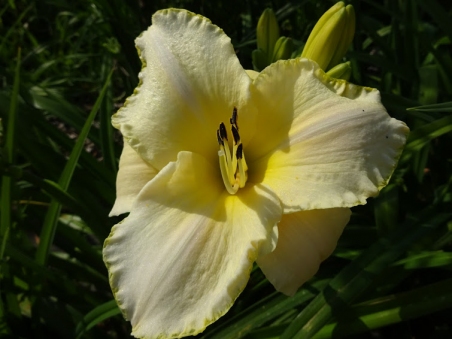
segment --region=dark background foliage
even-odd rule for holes
[[[134,39],[150,25],[152,13],[161,8],[174,7],[186,8],[209,18],[230,36],[243,67],[252,69],[251,52],[256,48],[255,29],[260,15],[267,6],[275,9],[282,34],[293,39],[296,49],[302,47],[316,21],[335,2],[310,0],[286,1],[178,1],[88,0],[76,1],[54,0],[8,0],[0,3],[0,173],[1,177],[0,243],[0,336],[7,338],[124,338],[130,336],[129,324],[123,320],[113,300],[101,254],[102,244],[110,229],[121,218],[107,218],[115,197],[115,178],[122,137],[110,126],[110,117],[133,91],[141,65],[134,46]],[[452,29],[451,6],[449,0],[354,1],[357,27],[354,42],[346,56],[353,66],[352,82],[379,89],[390,115],[407,122],[412,131],[404,153],[390,183],[376,199],[370,199],[367,205],[357,207],[334,255],[323,264],[319,273],[291,299],[276,293],[257,267],[253,271],[249,285],[228,314],[206,330],[202,338],[330,338],[452,338],[452,208],[451,201],[452,133],[452,66],[451,49]]]

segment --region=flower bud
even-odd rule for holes
[[[332,7],[320,18],[312,31],[304,48],[301,56],[317,62],[322,69],[326,71],[340,63],[352,41],[355,29],[355,16],[353,6],[349,5],[345,6],[344,2],[339,2]]]
[[[267,61],[267,57],[266,53],[262,50],[261,49],[257,49],[252,51],[252,62],[255,70],[259,72],[269,65],[271,63]]]
[[[352,70],[350,61],[347,62],[339,64],[329,70],[326,74],[334,78],[338,79],[342,79],[348,81],[351,75]]]
[[[272,62],[274,62],[278,60],[283,60],[288,59],[291,57],[293,50],[293,42],[291,38],[289,38],[282,36],[277,41],[275,45],[273,55]]]
[[[257,47],[264,52],[267,57],[267,65],[271,63],[272,58],[275,45],[280,35],[278,23],[275,15],[272,9],[266,8],[262,14],[258,22],[256,36],[257,34]]]

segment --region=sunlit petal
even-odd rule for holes
[[[356,86],[341,80],[329,79],[316,64],[306,59],[296,59],[274,63],[260,73],[254,82],[255,88],[253,92],[259,111],[257,132],[248,149],[247,159],[250,169],[250,182],[263,182],[271,187],[283,201],[285,212],[292,211],[341,207],[348,207],[366,203],[366,198],[377,195],[380,189],[386,185],[395,167],[405,142],[408,129],[403,122],[390,118],[380,101],[379,91],[373,89]]]
[[[256,79],[259,74],[259,72],[252,70],[246,70],[247,75],[248,75],[251,79],[252,80]]]
[[[277,290],[288,295],[293,295],[301,285],[314,276],[318,269],[321,262],[327,258],[333,251],[336,246],[337,241],[341,234],[350,217],[350,210],[345,208],[337,208],[333,209],[303,211],[284,215],[278,227],[279,233],[278,241],[276,249],[272,252],[258,259],[257,262],[260,267],[267,278],[274,286]]]
[[[110,213],[110,217],[124,213],[130,212],[132,205],[138,194],[147,183],[154,178],[158,171],[147,163],[138,155],[136,151],[131,148],[125,140],[124,142],[124,146],[119,163],[119,169],[116,181],[116,198],[115,203]]]
[[[253,262],[256,258],[272,251],[276,245],[277,231],[276,223],[280,220],[282,210],[278,199],[270,190],[260,185],[249,185],[236,196],[229,195],[225,190],[217,169],[200,155],[181,151],[176,162],[169,163],[140,193],[128,217],[114,228],[104,247],[104,259],[110,273],[110,282],[117,301],[124,314],[132,323],[134,336],[147,338],[176,337],[198,333],[226,312],[246,285]]]
[[[140,83],[135,92],[113,118],[113,123],[129,141],[130,145],[146,160],[157,169],[161,169],[170,161],[174,161],[179,151],[192,151],[202,155],[212,162],[216,162],[217,143],[215,134],[220,122],[228,122],[235,105],[239,111],[242,143],[246,144],[254,132],[255,111],[250,104],[249,95],[250,79],[239,63],[230,40],[222,30],[203,17],[183,10],[170,9],[160,11],[153,15],[153,25],[136,40],[144,68],[139,75]]]

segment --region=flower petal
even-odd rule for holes
[[[143,160],[132,147],[131,148],[125,140],[123,150],[120,158],[119,165],[119,169],[116,181],[116,198],[115,203],[109,215],[110,216],[121,215],[119,214],[130,212],[133,203],[138,194],[147,183],[154,178],[158,171]]]
[[[113,125],[120,130],[129,143],[145,160],[158,169],[162,168],[170,161],[174,161],[179,151],[191,151],[202,155],[216,164],[218,146],[215,135],[221,121],[228,122],[231,117],[234,106],[238,107],[242,141],[245,145],[253,134],[254,128],[255,111],[250,105],[249,94],[250,79],[239,63],[230,40],[221,29],[214,25],[207,19],[184,10],[169,9],[156,12],[153,17],[153,25],[135,40],[143,63],[143,71],[139,74],[140,84],[133,95],[127,99],[126,104],[113,117]]]
[[[294,295],[299,287],[315,275],[319,268],[320,263],[328,257],[332,253],[343,230],[349,220],[351,212],[346,208],[336,208],[332,209],[304,211],[289,214],[285,214],[278,226],[279,235],[276,249],[272,252],[258,259],[257,262],[264,274],[277,290],[288,295]]]
[[[201,156],[188,152],[180,152],[177,161],[169,163],[140,193],[128,217],[121,223],[113,227],[112,231],[104,246],[104,258],[110,274],[110,282],[117,301],[126,318],[132,322],[134,336],[145,338],[179,337],[199,333],[228,310],[247,283],[252,264],[258,256],[271,252],[276,244],[277,226],[282,210],[278,198],[270,191],[261,185],[249,185],[233,196],[226,192],[217,168],[213,168],[209,162]]]
[[[403,122],[390,118],[380,102],[379,92],[373,89],[356,86],[343,80],[331,79],[312,61],[305,59],[296,59],[275,63],[268,67],[255,79],[253,92],[259,112],[257,131],[247,150],[247,159],[250,170],[250,181],[264,183],[273,189],[281,199],[284,205],[285,212],[292,211],[341,207],[349,207],[365,203],[366,198],[377,195],[380,189],[386,185],[395,167],[405,142],[408,129]]]
[[[246,70],[247,75],[253,80],[256,79],[259,74],[259,72],[252,70]]]

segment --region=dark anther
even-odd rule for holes
[[[221,138],[224,139],[228,140],[227,136],[227,132],[225,126],[223,122],[221,122],[219,127],[220,127],[219,129]]]
[[[235,126],[236,126],[236,127],[238,131],[238,118],[237,109],[235,106],[233,109],[232,118],[230,119],[230,123]]]
[[[232,124],[231,129],[234,140],[236,146],[240,141],[240,137],[237,129],[234,124],[233,126]]]
[[[222,139],[220,135],[220,130],[217,130],[217,138],[219,145],[224,146],[223,140]]]
[[[242,144],[240,144],[237,149],[236,154],[236,158],[238,159],[242,159],[242,156],[243,148]]]

